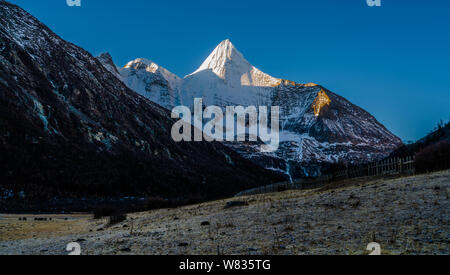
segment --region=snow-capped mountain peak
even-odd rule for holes
[[[280,120],[281,124],[280,139],[280,148],[274,155],[262,154],[254,148],[259,148],[258,145],[240,143],[231,145],[235,151],[267,168],[272,168],[284,171],[291,177],[318,175],[317,167],[309,163],[336,162],[340,161],[357,163],[371,161],[385,157],[402,142],[367,112],[343,98],[321,86],[313,83],[301,84],[288,80],[276,78],[262,72],[249,63],[228,39],[221,42],[195,72],[182,79],[169,80],[166,71],[153,62],[138,58],[119,70],[127,86],[144,96],[170,110],[175,106],[180,105],[191,107],[195,98],[201,98],[206,106],[216,105],[225,108],[229,106],[280,106]]]
[[[191,75],[195,74],[199,72],[207,70],[211,70],[218,76],[224,80],[226,76],[226,68],[227,62],[233,61],[242,65],[252,66],[248,62],[243,56],[234,46],[229,39],[228,39],[221,42],[207,58],[197,70],[193,73]]]
[[[138,58],[134,60],[129,62],[125,65],[123,69],[132,69],[140,71],[143,70],[150,73],[161,74],[166,80],[170,82],[173,81],[179,81],[182,79],[169,71],[163,67],[160,66],[154,62],[145,58]]]
[[[129,88],[168,109],[170,109],[174,106],[180,104],[181,97],[180,92],[180,88],[183,80],[179,77],[163,67],[152,61],[144,58],[138,58],[129,62],[122,68],[116,67],[113,62],[111,56],[108,54],[103,54],[96,58],[112,73],[119,79],[126,84]]]
[[[232,86],[255,86],[268,87],[280,85],[281,80],[264,73],[252,65],[244,58],[243,54],[239,52],[228,38],[220,43],[195,72],[187,76],[186,79],[205,71],[212,71],[217,76]]]

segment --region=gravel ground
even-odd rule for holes
[[[86,217],[75,220],[76,224],[55,229],[59,233],[50,237],[48,230],[43,233],[37,230],[31,238],[29,234],[8,235],[9,241],[0,241],[0,254],[67,254],[65,248],[68,243],[76,241],[80,244],[82,254],[155,254],[160,255],[173,254],[216,255],[283,254],[368,254],[366,247],[371,242],[379,242],[383,254],[450,254],[449,196],[450,186],[450,170],[431,174],[393,179],[360,179],[336,184],[320,189],[304,191],[293,191],[229,199],[174,209],[165,209],[128,215],[128,220],[111,227],[106,226],[107,220],[94,220]],[[247,205],[224,208],[230,201],[245,201]],[[2,219],[0,234],[4,235],[8,227],[8,219]],[[29,227],[37,226],[35,221],[27,221]],[[17,223],[17,219],[8,218],[12,222]]]

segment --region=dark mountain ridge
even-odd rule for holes
[[[106,197],[137,196],[160,196],[166,198],[203,200],[227,196],[246,188],[282,180],[280,176],[261,168],[242,158],[231,150],[217,143],[177,143],[172,140],[170,131],[174,121],[170,119],[169,112],[132,91],[101,65],[99,61],[82,49],[63,40],[32,16],[20,8],[5,1],[0,0],[0,177],[3,181],[0,185],[0,211],[17,210],[36,210],[43,207],[59,209],[57,200],[64,198],[64,209],[89,207],[92,201],[100,201]]]
[[[402,157],[411,156],[415,154],[421,150],[429,146],[437,143],[443,141],[450,141],[450,122],[445,124],[440,122],[436,128],[427,135],[416,142],[411,144],[406,144],[402,146],[393,152],[390,157]]]
[[[415,156],[416,171],[417,173],[436,171],[450,169],[450,122],[445,124],[441,121],[436,128],[425,137],[414,143],[405,145],[399,148],[390,155],[390,157],[408,157]]]

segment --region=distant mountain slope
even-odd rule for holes
[[[142,88],[136,90],[158,104],[170,109],[178,103],[192,107],[194,98],[202,98],[205,105],[229,106],[280,106],[281,114],[281,132],[280,137],[282,142],[278,151],[272,154],[259,152],[260,144],[234,143],[229,145],[243,156],[267,168],[285,173],[290,177],[314,176],[319,174],[317,163],[329,162],[333,163],[338,162],[361,163],[384,158],[402,144],[401,140],[389,131],[370,114],[342,97],[316,84],[301,84],[268,75],[250,64],[228,39],[218,45],[198,69],[181,80],[176,78],[176,86],[182,88],[173,89],[173,84],[166,78],[156,87],[147,83],[154,83],[155,74],[148,69],[143,72],[147,76],[138,78],[121,73],[122,80],[130,87],[146,87],[146,93],[141,93]]]
[[[444,124],[440,124],[436,129],[423,138],[414,143],[401,146],[401,147],[394,151],[391,155],[391,157],[403,157],[412,156],[416,154],[425,148],[431,146],[440,142],[445,141],[450,142],[450,122]]]
[[[93,198],[99,200],[105,196],[159,196],[183,200],[192,199],[205,199],[226,196],[249,187],[281,180],[278,176],[251,163],[224,146],[216,143],[175,143],[171,137],[171,128],[173,124],[168,111],[140,96],[128,88],[117,78],[114,64],[110,64],[110,72],[96,59],[82,49],[63,40],[27,12],[16,6],[0,0],[0,179],[0,191],[12,193],[13,200],[7,203],[1,199],[0,210],[24,207],[33,208],[33,201],[48,203],[59,198]]]

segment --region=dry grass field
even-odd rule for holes
[[[80,233],[84,233],[88,232],[87,226],[89,225],[88,219],[91,215],[82,214],[78,215],[0,215],[0,242],[14,240],[23,240],[35,238],[48,238],[70,234],[74,232]],[[46,221],[35,221],[34,218],[46,218]]]
[[[450,225],[449,212],[450,170],[431,174],[399,178],[371,179],[357,179],[335,183],[318,189],[299,191],[299,190],[245,197],[233,198],[173,209],[165,209],[127,215],[128,220],[113,226],[107,226],[107,220],[94,220],[89,216],[56,216],[50,221],[18,221],[19,216],[0,216],[0,254],[66,254],[65,247],[69,242],[79,241],[83,254],[187,254],[202,255],[206,254],[245,255],[280,254],[284,255],[301,254],[367,254],[366,247],[369,242],[379,242],[383,254],[450,254]],[[242,205],[224,209],[227,204],[234,201],[246,202]]]

